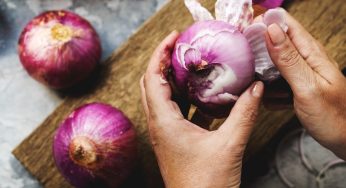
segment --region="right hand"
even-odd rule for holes
[[[285,11],[285,17],[289,28],[287,34],[276,24],[268,26],[267,41],[267,46],[272,59],[282,75],[291,87],[293,94],[294,109],[299,120],[312,136],[322,145],[330,149],[341,158],[346,159],[346,79],[342,74],[338,68],[338,64],[331,58],[327,54],[323,46],[306,31],[306,29]]]

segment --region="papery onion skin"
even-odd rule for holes
[[[131,122],[121,111],[109,105],[98,103],[92,103],[80,107],[76,109],[62,122],[55,135],[53,145],[53,154],[56,166],[61,173],[73,186],[82,188],[87,187],[118,187],[128,176],[131,172],[135,164],[136,156],[137,152],[136,147],[135,131]]]
[[[22,64],[31,76],[40,82],[52,88],[59,89],[69,87],[79,82],[84,79],[93,71],[100,60],[101,56],[101,46],[99,37],[95,30],[89,22],[76,14],[63,10],[57,11],[48,11],[39,15],[29,22],[21,33],[18,44],[18,52]]]
[[[252,51],[247,40],[239,30],[233,26],[225,22],[221,21],[210,20],[208,21],[200,21],[195,23],[184,32],[180,36],[177,40],[175,46],[172,56],[172,71],[175,87],[172,88],[178,88],[180,94],[186,97],[205,114],[217,118],[226,117],[240,94],[245,90],[254,79],[254,59]],[[201,97],[201,93],[206,94],[207,88],[211,86],[209,81],[203,81],[203,77],[212,77],[209,70],[215,70],[217,75],[215,81],[220,75],[227,78],[218,80],[220,84],[215,84],[211,82],[215,86],[222,89],[212,95],[205,97]],[[184,65],[181,53],[188,60]],[[223,71],[217,73],[216,67]],[[219,97],[220,95],[226,94],[228,97]],[[186,52],[183,51],[188,48]]]

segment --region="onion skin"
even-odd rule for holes
[[[254,59],[252,51],[247,40],[237,28],[223,21],[210,20],[206,21],[200,21],[195,23],[184,32],[180,36],[176,42],[172,57],[172,72],[175,86],[172,88],[177,88],[180,94],[186,97],[205,114],[216,118],[220,118],[228,116],[230,110],[239,96],[250,84],[254,79]],[[215,70],[216,78],[210,74]],[[213,90],[216,88],[222,88],[215,92]],[[226,79],[216,80],[222,77]]]
[[[88,21],[73,13],[63,10],[58,11],[50,11],[42,13],[29,22],[21,33],[18,43],[18,51],[21,63],[29,74],[38,81],[52,88],[59,89],[69,87],[79,82],[84,79],[93,71],[100,60],[101,56],[101,46],[99,37],[95,30]]]
[[[100,103],[92,103],[80,107],[76,109],[62,122],[55,135],[53,145],[53,154],[56,166],[60,172],[73,186],[82,188],[87,187],[118,187],[129,175],[134,167],[137,153],[136,146],[135,131],[131,122],[123,113],[112,106]]]

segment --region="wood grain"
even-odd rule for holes
[[[13,151],[14,156],[46,187],[52,188],[59,187],[71,187],[58,172],[54,165],[51,151],[52,137],[57,127],[64,117],[77,107],[83,104],[96,101],[108,103],[122,110],[132,121],[136,127],[139,139],[140,157],[137,168],[124,187],[163,187],[162,182],[152,150],[147,141],[147,134],[145,118],[142,110],[140,98],[139,80],[144,71],[150,56],[154,48],[167,34],[176,29],[181,31],[193,22],[181,0],[172,0],[142,26],[121,48],[114,52],[97,73],[99,79],[85,84],[93,86],[77,95],[71,95],[28,137]],[[300,21],[326,48],[330,56],[334,58],[342,68],[346,66],[346,57],[346,5],[343,0],[303,0],[293,2],[287,5],[288,11]],[[289,110],[272,112],[261,109],[260,116],[248,147],[247,154],[252,154],[262,147],[294,114]],[[214,1],[204,1],[205,6],[212,11]],[[223,120],[217,120],[214,125],[220,124]]]

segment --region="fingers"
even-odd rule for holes
[[[323,47],[318,44],[318,43],[306,29],[296,20],[289,14],[285,11],[284,12],[286,21],[289,27],[288,34],[290,38],[295,45],[300,50],[301,54],[304,58],[309,56],[310,54],[318,52],[323,52],[319,54],[315,55],[320,56],[322,55],[326,57],[325,50],[324,52]]]
[[[287,33],[289,37],[301,56],[312,69],[324,78],[329,81],[333,79],[333,76],[337,70],[335,63],[329,58],[323,46],[296,20],[289,14],[285,10],[284,12],[286,21],[289,28]]]
[[[268,34],[266,38],[267,46],[270,55],[274,63],[279,70],[281,74],[289,84],[295,94],[299,94],[304,91],[308,91],[308,89],[315,86],[315,78],[314,72],[310,66],[306,62],[300,54],[292,43],[290,39],[278,25],[273,24],[268,27]]]
[[[170,65],[171,61],[171,54],[174,47],[175,42],[178,36],[178,32],[174,31],[163,40],[156,49],[153,54],[149,63],[144,79],[144,86],[146,94],[146,101],[148,106],[149,116],[157,116],[159,113],[163,116],[170,116],[172,112],[171,89],[167,81],[163,78],[162,71],[162,67],[166,67]]]
[[[284,19],[288,26],[287,34],[292,42],[296,49],[305,61],[311,68],[314,72],[318,73],[317,76],[319,76],[328,82],[333,82],[331,81],[338,79],[334,76],[339,67],[332,58],[329,58],[323,46],[296,20],[286,11],[280,7],[284,15]],[[263,15],[255,18],[253,22],[263,22]]]
[[[258,111],[263,94],[264,86],[262,82],[258,81],[250,86],[240,97],[233,108],[229,116],[221,126],[218,130],[222,137],[228,141],[232,145],[244,145],[245,146],[251,133],[257,117]]]

